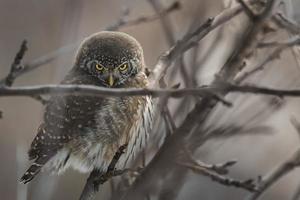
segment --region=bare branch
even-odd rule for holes
[[[294,195],[291,200],[299,200],[300,198],[300,184],[299,184]]]
[[[237,188],[241,188],[249,191],[252,192],[256,191],[256,187],[253,179],[244,180],[244,181],[237,180],[227,177],[226,177],[210,171],[197,168],[197,167],[194,166],[189,168],[195,172],[209,177],[213,180],[223,185],[228,186],[232,186]]]
[[[300,140],[300,124],[298,120],[294,117],[292,117],[291,120],[291,122],[294,127],[297,131],[299,138]]]
[[[92,171],[90,175],[87,180],[86,184],[82,193],[80,197],[80,200],[90,200],[94,199],[99,189],[99,186],[107,181],[114,176],[117,176],[122,174],[128,171],[129,170],[115,170],[115,167],[117,163],[127,146],[128,145],[122,145],[115,154],[107,169],[106,173],[100,172],[102,171],[96,170]]]
[[[246,199],[249,200],[256,200],[269,188],[281,178],[296,168],[300,166],[300,149],[297,149],[292,155],[292,156],[274,169],[267,175],[262,178],[258,186],[258,190],[254,193],[249,195]]]
[[[291,156],[291,157],[277,167],[267,175],[261,179],[261,181],[258,187],[258,191],[248,196],[247,200],[255,200],[259,198],[264,192],[281,178],[296,168],[300,167],[300,149],[297,149]],[[300,135],[300,125],[298,121],[294,118],[292,118],[291,122]],[[298,194],[296,192],[295,196],[297,197]]]
[[[300,123],[296,120],[297,119],[293,117],[291,120],[291,122],[297,131],[299,138],[300,140]],[[294,195],[291,200],[299,200],[300,198],[300,182],[299,184]]]
[[[247,4],[244,0],[237,0],[242,6],[244,10],[247,15],[251,20],[255,21],[255,20],[257,16]]]
[[[300,25],[293,21],[287,18],[283,13],[279,12],[277,14],[272,17],[273,21],[280,27],[283,28],[293,34],[299,34],[300,32]]]
[[[236,164],[236,161],[230,161],[223,163],[215,165],[208,164],[198,161],[195,160],[189,156],[189,161],[187,162],[181,162],[180,165],[184,166],[190,169],[196,173],[199,174],[206,176],[219,183],[226,186],[231,186],[248,190],[248,191],[253,192],[257,190],[256,185],[255,185],[253,180],[251,179],[243,181],[237,180],[227,177],[226,177],[222,175],[228,174],[228,167],[232,166],[232,165]]]
[[[21,63],[24,56],[27,50],[28,50],[27,46],[27,42],[25,39],[22,43],[20,48],[15,57],[10,69],[10,71],[6,77],[1,81],[0,82],[0,87],[8,87],[12,86],[19,73],[24,69],[24,67]],[[38,95],[32,95],[31,97],[39,101],[43,104],[47,103],[45,102],[47,101],[40,96]]]
[[[231,84],[226,82],[222,82],[222,84],[213,85],[209,86],[205,86],[198,88],[170,89],[151,89],[123,88],[119,89],[115,88],[104,88],[95,86],[87,85],[45,85],[31,86],[9,87],[4,87],[0,88],[0,97],[9,96],[29,96],[29,97],[37,95],[76,95],[99,96],[101,97],[110,96],[120,97],[125,96],[144,96],[149,95],[153,97],[167,96],[177,98],[188,95],[192,95],[206,97],[211,97],[224,103],[231,105],[231,103],[221,99],[217,96],[211,95],[225,92],[228,93],[243,93],[258,94],[275,96],[282,97],[288,96],[291,97],[300,97],[300,89],[291,90],[275,89],[265,87],[261,87],[252,85],[239,85]]]
[[[269,42],[259,43],[258,46],[259,48],[263,48],[278,47],[288,47],[295,46],[300,44],[299,39],[300,41],[300,37],[299,36],[295,36],[291,38],[283,41],[277,41]]]
[[[237,78],[235,82],[238,83],[240,83],[244,81],[249,77],[258,72],[263,70],[266,64],[267,64],[277,58],[280,54],[283,51],[289,47],[295,46],[300,44],[300,37],[298,36],[297,36],[282,42],[276,42],[268,43],[267,45],[265,44],[262,46],[279,46],[274,50],[269,54],[269,55],[264,58],[262,62],[261,62],[250,71],[248,72],[246,72],[238,78]]]
[[[212,171],[221,175],[225,175],[229,173],[229,172],[228,168],[236,164],[238,162],[235,160],[231,160],[224,163],[216,164],[208,164],[194,158],[193,157],[191,152],[185,146],[184,151],[184,155],[186,156],[184,160],[185,161],[178,163],[180,164],[187,167],[196,166],[207,170]]]
[[[223,24],[227,22],[242,12],[242,6],[237,6],[232,8],[224,10],[218,15],[213,18],[209,18],[202,24],[196,28],[194,32],[189,32],[180,40],[168,51],[161,56],[154,69],[149,77],[152,81],[151,85],[155,85],[165,74],[168,68],[175,60],[179,56],[184,52],[196,45],[197,43],[213,30]]]
[[[27,47],[27,42],[25,39],[22,43],[20,48],[15,57],[10,69],[10,71],[9,73],[3,81],[3,82],[0,83],[2,85],[11,86],[13,83],[16,77],[16,74],[22,69],[21,62],[28,48]]]

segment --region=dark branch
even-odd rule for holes
[[[247,200],[255,200],[257,199],[268,189],[281,178],[296,168],[300,167],[300,149],[297,149],[290,157],[289,159],[288,159],[284,162],[271,171],[269,174],[262,178],[258,187],[258,191],[248,196]],[[294,118],[292,118],[291,122],[294,126],[300,137],[300,123]],[[297,196],[297,194],[294,195]]]
[[[80,197],[80,200],[90,200],[94,199],[99,189],[99,186],[107,181],[114,176],[117,176],[122,174],[128,171],[129,170],[115,170],[116,165],[127,146],[128,145],[122,145],[115,154],[107,169],[106,173],[100,172],[102,171],[96,170],[92,171],[90,175],[87,180],[86,184],[82,193]]]
[[[253,21],[255,21],[257,16],[247,4],[244,0],[237,0],[242,6],[245,12],[249,18]]]
[[[257,199],[269,188],[281,178],[296,168],[300,166],[300,149],[299,149],[295,151],[290,158],[285,161],[274,169],[267,175],[262,178],[258,186],[258,190],[254,193],[249,195],[247,199],[248,200],[255,200]]]
[[[279,12],[277,14],[272,17],[273,21],[280,27],[283,28],[289,32],[293,34],[299,34],[300,32],[300,25],[290,19],[287,18],[283,13]]]
[[[22,73],[23,69],[24,71],[24,67],[21,63],[24,56],[27,50],[28,50],[27,46],[27,42],[28,41],[24,40],[21,45],[19,50],[16,55],[10,69],[10,71],[6,77],[1,81],[0,82],[0,86],[3,87],[8,87],[12,86],[19,73]],[[47,103],[45,102],[47,101],[40,96],[38,95],[32,95],[31,97],[39,101],[43,104]]]
[[[298,134],[300,140],[300,123],[297,119],[293,117],[292,119],[291,117],[291,122],[294,127],[296,130]]]
[[[291,200],[299,200],[300,198],[300,184],[299,184],[294,195]]]
[[[21,71],[23,67],[21,66],[21,62],[28,48],[27,47],[27,42],[25,39],[22,43],[20,48],[15,57],[10,69],[10,71],[4,80],[0,83],[1,85],[10,86],[12,85],[14,81],[17,76],[16,74],[20,71]]]
[[[263,45],[266,46],[277,46],[277,48],[272,51],[269,55],[264,58],[262,62],[261,62],[250,71],[244,73],[243,75],[236,79],[236,83],[240,83],[244,81],[249,77],[258,72],[263,70],[266,64],[270,63],[272,61],[277,58],[278,58],[282,51],[283,51],[289,47],[295,46],[300,44],[300,37],[298,36],[297,36],[282,42],[274,42],[266,44]]]
[[[193,32],[189,32],[180,40],[168,51],[161,55],[161,56],[155,67],[152,72],[149,78],[152,80],[151,86],[156,85],[159,80],[163,77],[171,64],[181,55],[186,51],[198,44],[198,42],[206,36],[213,30],[227,22],[242,12],[243,8],[241,6],[237,6],[232,8],[224,10],[218,15],[212,18],[208,18],[205,22],[196,28]]]
[[[185,148],[184,151],[184,155],[186,156],[184,161],[180,163],[182,165],[187,167],[194,166],[194,165],[204,169],[212,171],[222,175],[225,175],[229,173],[229,172],[228,168],[236,164],[238,162],[235,160],[231,160],[224,163],[216,164],[208,164],[196,159],[192,156],[192,153],[187,149],[189,148]]]
[[[252,179],[250,179],[243,181],[233,179],[229,177],[227,177],[223,176],[229,173],[228,168],[237,163],[235,162],[237,161],[230,161],[223,163],[214,165],[208,164],[198,161],[194,159],[189,155],[188,157],[188,161],[182,162],[179,164],[186,167],[190,169],[196,173],[199,174],[206,176],[219,183],[226,186],[231,186],[244,189],[254,193],[257,189]]]
[[[290,90],[276,89],[251,85],[238,85],[232,84],[225,82],[215,85],[205,86],[198,88],[170,89],[138,89],[134,88],[126,89],[127,88],[118,89],[104,88],[95,86],[85,85],[46,85],[32,86],[10,87],[4,87],[0,88],[0,97],[9,96],[29,96],[29,97],[37,95],[77,95],[98,96],[102,97],[109,96],[121,97],[122,96],[144,96],[149,95],[153,97],[167,96],[177,98],[188,95],[192,95],[206,97],[215,97],[217,101],[221,99],[211,94],[216,94],[225,92],[228,93],[245,93],[267,95],[282,97],[288,96],[291,97],[300,97],[300,89]],[[232,104],[225,100],[221,100],[226,104]]]

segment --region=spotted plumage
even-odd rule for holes
[[[100,97],[73,95],[62,96],[52,96],[46,107],[43,122],[38,129],[37,134],[31,145],[29,152],[29,156],[30,160],[34,160],[33,163],[20,180],[25,183],[33,179],[38,172],[43,169],[48,169],[54,172],[61,173],[70,166],[82,172],[89,172],[95,169],[106,170],[109,164],[118,148],[124,144],[128,144],[126,151],[122,156],[117,164],[118,169],[126,166],[137,151],[144,146],[149,132],[152,126],[153,116],[153,105],[150,97],[146,96],[124,97]],[[113,32],[101,32],[91,36],[84,41],[78,51],[74,65],[72,69],[64,79],[61,84],[82,84],[93,85],[103,87],[126,88],[146,88],[148,83],[147,78],[144,72],[145,67],[142,49],[138,42],[133,38],[125,33]]]

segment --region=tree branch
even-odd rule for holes
[[[258,191],[252,194],[247,197],[247,200],[256,200],[260,198],[263,193],[281,178],[296,168],[300,167],[300,149],[297,149],[290,157],[289,159],[288,159],[277,167],[267,175],[261,179],[261,183],[260,181],[258,188]],[[300,124],[295,118],[291,118],[291,122],[297,131],[300,137]],[[298,195],[300,189],[298,189],[294,197],[295,200],[296,200]]]
[[[300,166],[300,149],[297,149],[291,156],[291,157],[278,166],[267,175],[262,178],[258,186],[258,190],[254,193],[249,195],[246,199],[249,200],[256,200],[269,188],[281,178],[296,168]]]
[[[10,86],[12,85],[16,77],[16,74],[20,71],[22,70],[21,62],[28,48],[27,47],[27,42],[25,39],[22,43],[20,48],[16,55],[12,64],[10,68],[10,72],[8,74],[2,82],[1,85]]]
[[[237,0],[237,2],[239,2],[242,6],[244,10],[247,15],[251,20],[255,21],[255,20],[257,16],[247,4],[244,0]]]
[[[99,186],[107,181],[114,176],[117,176],[123,174],[123,173],[129,171],[127,170],[115,170],[116,165],[127,146],[127,144],[119,147],[118,151],[115,154],[107,169],[106,173],[101,172],[103,171],[96,170],[92,171],[90,175],[87,180],[86,184],[80,197],[80,200],[90,200],[94,199],[99,189]]]
[[[4,87],[0,88],[0,97],[11,96],[28,96],[30,97],[36,95],[79,95],[96,96],[103,97],[112,96],[116,97],[129,96],[144,96],[148,95],[153,97],[157,97],[166,96],[177,98],[182,97],[188,95],[192,95],[204,97],[211,97],[224,103],[230,105],[231,103],[217,96],[211,95],[225,92],[228,93],[245,93],[267,95],[282,97],[288,96],[289,97],[300,97],[300,89],[291,90],[277,89],[252,85],[237,85],[225,82],[220,82],[220,84],[200,87],[198,88],[170,89],[143,89],[127,88],[118,89],[112,88],[104,88],[95,86],[85,85],[45,85],[31,86],[9,87]]]
[[[272,17],[272,19],[279,27],[283,28],[289,32],[293,34],[299,34],[300,32],[300,25],[290,19],[287,18],[283,13],[279,12],[277,14]]]
[[[229,172],[228,168],[237,163],[235,162],[237,161],[226,161],[228,162],[213,165],[211,164],[207,164],[203,162],[194,159],[190,154],[191,153],[187,153],[187,161],[181,162],[179,164],[186,167],[190,169],[194,172],[208,177],[212,180],[226,186],[231,186],[244,189],[254,193],[257,189],[255,184],[253,180],[251,179],[243,181],[237,180],[227,177],[223,176],[225,175]]]
[[[240,6],[235,6],[235,7],[222,11],[220,14],[212,18],[208,18],[204,23],[199,26],[193,31],[188,33],[180,40],[168,51],[162,54],[149,77],[151,81],[150,87],[156,85],[159,80],[164,76],[169,66],[181,55],[186,51],[194,46],[214,29],[227,22],[242,12],[243,8]]]
[[[262,62],[261,62],[251,70],[247,72],[246,72],[234,81],[237,83],[240,83],[244,81],[249,77],[258,72],[263,70],[266,64],[267,64],[277,58],[281,53],[281,52],[290,47],[300,44],[300,37],[298,36],[292,38],[282,42],[274,42],[266,44],[263,45],[266,46],[277,46],[277,48],[272,51],[269,55],[264,58]]]

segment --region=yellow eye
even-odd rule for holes
[[[125,63],[119,66],[119,70],[123,71],[127,70],[128,66],[128,65],[129,64]]]
[[[96,64],[95,67],[97,70],[102,71],[104,68],[102,65],[98,64]]]

